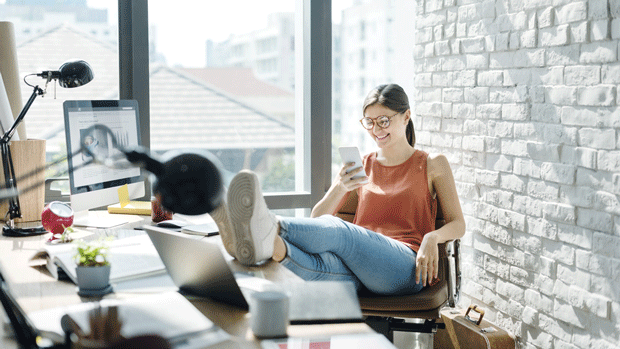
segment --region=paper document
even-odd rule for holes
[[[99,305],[103,308],[114,306],[118,307],[119,320],[122,322],[121,335],[127,338],[140,335],[156,333],[167,339],[172,343],[184,341],[196,336],[203,336],[206,331],[211,331],[219,329],[184,297],[175,291],[160,294],[137,297],[124,300],[114,299],[105,299],[100,302],[91,302],[33,312],[28,315],[34,326],[46,337],[56,341],[61,341],[65,338],[61,325],[61,317],[67,313],[80,327],[84,332],[89,333],[89,312]]]
[[[110,277],[110,283],[151,275],[162,274],[166,272],[165,267],[151,241],[146,234],[136,236],[117,240],[111,242],[108,257],[111,266]],[[72,243],[66,244],[47,245],[44,249],[36,253],[31,259],[31,265],[35,265],[43,261],[54,278],[61,279],[66,276],[72,281],[77,284],[76,264],[74,258],[76,251],[76,245]]]

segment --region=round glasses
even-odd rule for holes
[[[384,116],[386,115],[379,116],[375,118],[365,117],[361,119],[360,118],[360,122],[365,129],[370,130],[374,128],[375,122],[381,128],[385,128],[389,127],[391,119],[397,115],[401,113],[400,112],[390,116]]]

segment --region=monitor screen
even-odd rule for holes
[[[85,214],[88,210],[118,203],[118,187],[128,184],[131,199],[145,196],[145,183],[140,168],[136,167],[117,169],[94,163],[84,165],[92,159],[86,153],[80,152],[81,142],[85,142],[92,152],[103,157],[112,157],[120,151],[114,148],[111,140],[106,133],[96,131],[91,135],[85,135],[85,130],[95,124],[105,125],[113,132],[119,145],[124,147],[141,145],[138,106],[136,100],[82,100],[82,101],[64,101],[64,112],[71,204],[75,214],[74,225],[99,226],[107,226],[111,224],[94,223],[92,219],[88,222]]]

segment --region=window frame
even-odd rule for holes
[[[291,192],[266,194],[265,199],[270,209],[311,208],[322,198],[331,185],[331,122],[332,88],[331,84],[332,50],[332,7],[331,0],[298,0],[297,21],[301,20],[303,31],[297,30],[296,39],[301,39],[301,43],[296,47],[301,49],[297,54],[297,62],[303,62],[296,73],[296,119],[300,114],[296,129],[296,139],[300,142],[296,146],[296,192]],[[149,65],[143,63],[149,61],[148,28],[148,0],[118,0],[119,52],[119,95],[121,99],[136,99],[140,107],[140,115],[141,135],[144,147],[150,148]],[[151,198],[150,186],[147,186],[146,197]]]

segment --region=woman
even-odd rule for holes
[[[407,95],[399,85],[380,85],[371,91],[365,100],[361,122],[377,145],[378,150],[363,157],[363,168],[351,170],[352,164],[344,165],[326,194],[314,207],[310,218],[296,218],[276,217],[269,212],[262,196],[256,175],[248,170],[237,174],[229,186],[228,203],[221,206],[212,213],[228,252],[244,264],[251,265],[273,258],[306,280],[340,280],[353,282],[358,290],[364,288],[379,294],[390,295],[416,293],[438,276],[438,244],[453,239],[463,237],[465,225],[450,166],[445,156],[428,154],[414,148],[415,138]],[[333,216],[354,189],[358,195],[358,206],[353,224]],[[440,204],[446,224],[435,231],[437,200]],[[367,177],[351,179],[359,171],[366,171]]]

